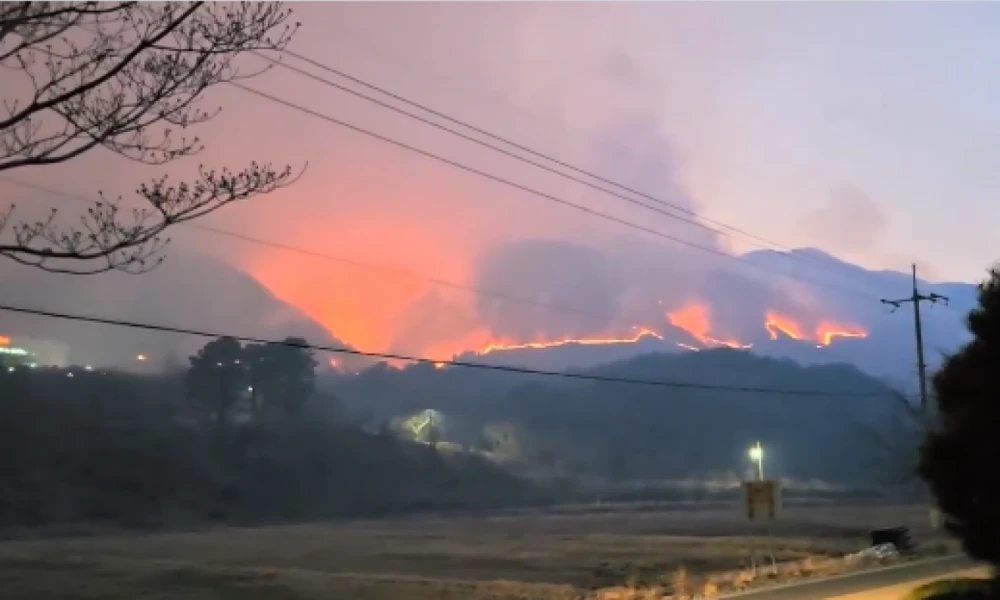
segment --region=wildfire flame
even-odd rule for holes
[[[521,343],[522,344],[491,342],[478,352],[483,355],[498,351],[526,349],[544,349],[562,346],[570,344],[587,345],[608,345],[626,343],[635,343],[646,337],[652,337],[662,341],[662,335],[650,329],[640,327],[633,336],[624,338],[569,338],[552,341]]]
[[[829,346],[835,338],[842,337],[863,339],[868,336],[868,332],[859,327],[855,327],[823,322],[817,328],[816,332],[819,344],[823,346]]]
[[[795,340],[804,340],[805,336],[797,323],[789,318],[770,312],[766,314],[765,326],[772,340],[778,340],[779,333]]]
[[[860,327],[835,323],[830,321],[823,321],[815,328],[813,336],[809,336],[803,333],[803,328],[791,318],[770,311],[766,317],[765,326],[772,340],[778,340],[779,333],[796,340],[811,340],[817,343],[817,347],[827,347],[838,337],[858,338],[862,339],[867,337],[868,332]]]
[[[735,349],[750,349],[753,344],[744,344],[738,340],[732,339],[723,340],[713,337],[709,334],[711,326],[709,308],[705,304],[692,303],[676,311],[667,313],[667,318],[672,325],[685,331],[707,346],[723,346]]]
[[[812,341],[822,348],[831,345],[836,338],[865,338],[869,334],[863,328],[824,320],[810,333],[792,318],[771,311],[766,314],[764,326],[773,341],[782,336],[801,341]],[[736,349],[749,349],[754,345],[731,338],[719,338],[711,335],[711,312],[708,305],[698,302],[692,302],[677,310],[665,313],[668,320],[673,326],[686,332],[698,341],[703,347],[677,342],[678,347],[694,352],[713,347],[726,347]],[[664,341],[664,335],[648,327],[636,328],[633,335],[619,338],[609,337],[592,338],[584,337],[530,342],[490,341],[478,351],[479,356],[496,352],[529,349],[545,349],[574,344],[579,345],[609,345],[635,343],[648,338]],[[437,362],[433,365],[438,369],[448,366],[446,362]],[[331,359],[331,365],[340,368],[335,360]]]

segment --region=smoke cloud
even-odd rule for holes
[[[119,162],[107,153],[90,153],[68,163],[16,174],[17,178],[87,195],[99,189],[134,201],[130,189],[156,175],[186,180],[198,165],[239,167],[251,160],[310,167],[293,188],[216,212],[202,223],[305,250],[299,253],[176,228],[164,272],[118,284],[120,277],[79,279],[47,275],[52,284],[21,288],[20,279],[2,279],[5,298],[56,309],[213,327],[239,333],[267,326],[269,336],[286,334],[270,303],[291,305],[310,340],[327,334],[361,349],[425,354],[473,348],[494,336],[520,339],[622,333],[629,325],[666,325],[665,313],[699,299],[709,303],[718,336],[759,334],[765,310],[818,311],[816,296],[723,258],[594,217],[404,151],[227,87],[213,92],[206,101],[225,110],[196,133],[208,144],[198,161],[150,168]],[[539,5],[451,5],[446,11],[402,4],[344,5],[296,7],[304,26],[293,49],[417,101],[673,204],[682,211],[625,191],[621,193],[676,216],[671,218],[486,151],[277,68],[253,82],[253,86],[318,111],[609,215],[710,250],[724,251],[732,245],[713,231],[682,222],[738,185],[755,182],[725,160],[714,171],[713,160],[731,148],[744,164],[750,124],[769,123],[761,107],[783,106],[757,96],[744,112],[745,78],[757,75],[744,55],[717,42],[752,35],[741,16],[718,26],[716,19],[665,6],[620,11],[610,6],[581,5],[570,10]],[[855,185],[834,189],[824,206],[802,219],[813,240],[838,251],[860,253],[877,246],[888,224],[878,205]],[[0,194],[30,215],[60,207],[68,224],[84,206],[56,195],[36,194],[0,183]],[[180,259],[180,252],[213,257],[247,273],[271,293],[264,305],[249,288]],[[443,279],[573,310],[551,309],[437,285]],[[758,203],[767,188],[748,184],[746,203]],[[821,306],[852,314],[853,307],[836,298]],[[60,338],[62,326],[54,321],[45,334]],[[749,218],[736,217],[750,231],[760,230]],[[388,270],[362,268],[352,262],[389,266]],[[175,271],[161,286],[152,281]],[[345,27],[361,34],[342,36]]]
[[[825,247],[847,256],[858,257],[877,250],[889,226],[889,219],[881,207],[861,188],[854,184],[840,184],[831,189],[824,203],[801,218],[799,224],[820,246]]]
[[[611,261],[597,249],[561,240],[527,240],[504,244],[493,249],[479,261],[476,282],[477,287],[488,290],[503,290],[511,295],[542,304],[571,308],[577,311],[545,309],[483,295],[476,302],[477,315],[492,332],[501,338],[521,340],[555,336],[577,335],[582,331],[606,332],[618,320],[622,292],[626,283],[616,271]]]

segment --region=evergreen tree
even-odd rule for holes
[[[944,526],[960,539],[967,553],[974,558],[1000,566],[1000,437],[997,432],[1000,426],[1000,366],[1000,266],[991,270],[989,278],[978,287],[978,306],[967,316],[967,326],[974,339],[948,359],[933,380],[939,422],[927,436],[920,457],[919,472],[929,486],[944,517]]]

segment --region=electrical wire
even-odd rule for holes
[[[627,227],[701,251],[719,256],[742,265],[750,266],[766,273],[775,274],[808,284],[862,297],[868,300],[877,299],[874,295],[822,281],[802,277],[792,273],[770,270],[759,264],[750,262],[721,250],[702,245],[578,204],[471,166],[342,120],[268,93],[239,83],[229,82],[232,86],[275,103],[400,148],[538,197]]]
[[[758,248],[783,251],[780,255],[795,262],[799,262],[799,258],[806,258],[816,263],[815,269],[828,270],[828,266],[811,256],[795,254],[794,249],[723,222],[706,217],[686,207],[654,196],[526,146],[408,98],[297,52],[286,49],[280,53],[292,57],[366,88],[497,141],[582,175],[626,191],[691,217],[687,218],[657,208],[531,160],[478,139],[401,109],[397,107],[270,57],[258,51],[252,53],[276,65],[416,120],[505,155],[655,212],[727,237],[732,235],[708,225],[709,223],[753,241],[752,245]]]
[[[570,306],[549,303],[513,295],[496,290],[481,288],[422,274],[400,267],[368,263],[354,259],[337,256],[274,241],[262,239],[233,231],[192,222],[184,222],[177,224],[180,226],[242,241],[248,243],[335,262],[360,268],[401,274],[433,284],[478,295],[550,310],[576,314],[593,318],[603,323],[614,322],[633,328],[634,323],[626,321],[619,316],[594,312]],[[83,195],[68,192],[0,175],[0,181],[20,187],[70,199],[89,202],[91,199]]]
[[[230,85],[324,120],[464,170],[566,206],[699,250],[729,259],[765,272],[769,271],[761,265],[748,262],[737,256],[644,227],[530,188],[370,131],[252,88],[230,81]],[[662,200],[558,160],[459,120],[366,82],[300,54],[286,49],[284,53],[435,115],[575,171],[670,207],[696,218],[702,218],[694,211]],[[551,172],[675,219],[704,228],[721,235],[728,235],[696,220],[681,217],[597,186],[460,133],[314,75],[270,58],[258,51],[250,51],[259,57],[405,115]],[[878,299],[873,294],[780,271],[773,271],[782,276],[805,283],[870,299]],[[745,236],[776,247],[786,252],[794,252],[780,245],[721,222],[704,217],[703,220],[713,223]],[[783,257],[793,259],[798,255],[778,253]],[[82,28],[93,33],[89,28]]]
[[[545,165],[435,122],[332,81],[265,55],[257,51],[250,52],[275,65],[331,87],[443,131],[455,136],[543,170],[657,213],[723,236],[728,236],[727,232],[709,226],[695,218],[687,218],[650,205],[625,195]],[[412,104],[399,96],[374,88],[391,97]],[[429,109],[424,109],[433,114],[449,118]],[[548,159],[562,166],[566,165],[554,159]],[[772,249],[768,246],[755,245],[762,249]],[[510,142],[506,142],[520,149],[524,148]],[[345,76],[353,81],[362,82],[351,77]],[[339,75],[341,72],[328,68]],[[311,59],[301,58],[315,64]],[[478,132],[478,129],[465,125]],[[691,213],[697,217],[697,213],[686,211]],[[301,55],[293,54],[296,58]]]
[[[562,372],[455,360],[440,360],[394,353],[369,352],[348,348],[273,340],[250,336],[241,336],[204,330],[74,314],[0,304],[0,311],[10,312],[72,321],[211,338],[227,337],[244,342],[262,344],[272,344],[303,349],[370,358],[476,369],[526,375],[533,375],[599,382],[661,387],[665,388],[731,392],[754,394],[779,394],[787,396],[832,397],[878,397],[888,395],[888,390],[866,392],[856,391],[803,390],[748,386],[734,386],[665,380],[654,380],[607,376],[569,371]]]

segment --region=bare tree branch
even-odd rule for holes
[[[878,427],[855,422],[855,428],[863,442],[872,449],[871,460],[867,466],[876,470],[882,481],[898,488],[912,488],[919,483],[917,465],[920,442],[932,426],[932,420],[913,402],[904,393],[894,390],[888,394],[891,405],[885,421],[881,421]]]
[[[211,87],[245,78],[234,65],[235,58],[247,52],[284,49],[299,26],[288,23],[290,14],[279,2],[228,3],[195,3],[0,2],[0,67],[23,76],[0,103],[0,172],[63,163],[100,147],[133,161],[158,166],[202,151],[200,138],[175,134],[211,119],[219,110],[201,110],[196,104]],[[158,264],[167,239],[161,236],[170,226],[204,216],[226,204],[273,191],[295,181],[290,168],[274,169],[269,165],[255,163],[241,171],[200,169],[196,181],[168,186],[164,177],[139,187],[136,194],[153,208],[136,210],[127,219],[120,209],[121,199],[100,198],[76,226],[59,225],[57,209],[43,219],[31,223],[13,221],[14,206],[0,214],[0,255],[47,271],[87,274],[109,270],[142,272]]]

